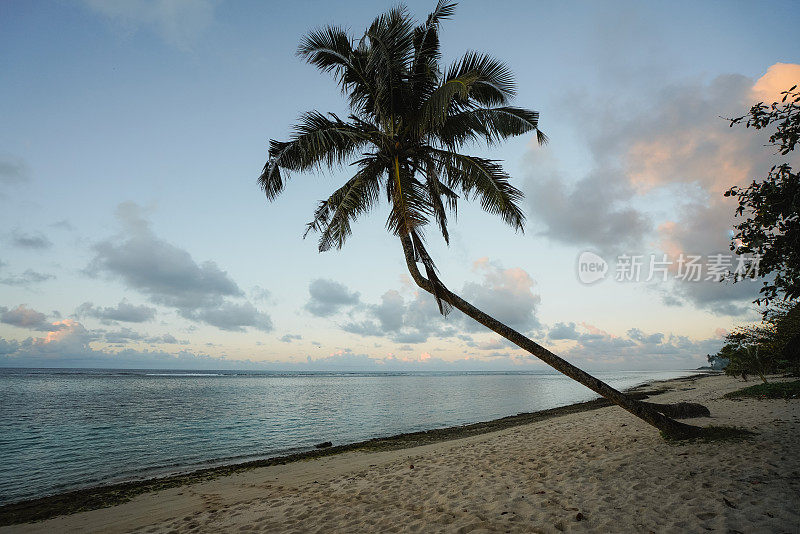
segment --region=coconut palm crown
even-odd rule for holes
[[[433,220],[448,243],[448,216],[456,213],[459,198],[477,199],[484,210],[497,215],[518,231],[522,231],[526,217],[518,204],[523,196],[497,161],[461,153],[458,148],[467,143],[482,142],[491,145],[511,137],[535,131],[539,144],[547,141],[538,127],[539,113],[509,105],[516,92],[512,72],[501,62],[485,54],[469,52],[445,69],[440,64],[439,22],[451,17],[456,6],[441,0],[423,24],[415,24],[404,6],[397,7],[375,19],[360,39],[351,38],[343,29],[332,25],[312,32],[303,38],[297,54],[322,71],[333,73],[348,101],[351,114],[344,120],[332,113],[308,112],[301,117],[288,141],[270,141],[269,158],[258,181],[270,200],[282,192],[291,171],[300,172],[349,164],[357,170],[346,183],[318,205],[305,233],[319,232],[319,251],[342,247],[351,232],[351,222],[377,205],[383,193],[391,206],[386,228],[401,238],[409,237],[415,259],[423,264],[442,313],[449,311],[449,305],[439,297],[444,287],[436,274],[435,266],[424,245],[424,229]]]

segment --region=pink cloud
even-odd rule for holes
[[[595,326],[585,322],[578,323],[590,333],[590,334],[597,335],[609,336],[608,332],[602,330]]]
[[[519,267],[504,269],[498,264],[490,261],[487,257],[483,257],[473,262],[473,270],[482,272],[484,277],[484,283],[488,285],[494,290],[503,291],[508,291],[518,294],[530,294],[531,290],[535,283],[529,274],[523,269]]]
[[[66,320],[56,321],[51,323],[53,330],[48,333],[45,338],[41,338],[41,343],[45,344],[61,342],[68,340],[77,336],[83,336],[88,331],[79,323],[71,319],[64,319]]]
[[[762,100],[769,102],[779,100],[779,92],[800,83],[800,65],[777,63],[770,67],[765,74],[749,87],[744,78],[720,77],[707,86],[675,96],[655,113],[654,122],[645,136],[632,142],[627,152],[627,175],[630,182],[641,194],[654,188],[672,183],[695,183],[711,194],[719,195],[733,185],[747,183],[767,162],[772,154],[763,149],[764,137],[744,128],[733,128],[719,115],[740,116],[756,102]]]
[[[800,85],[800,65],[788,63],[776,63],[768,68],[767,72],[755,83],[751,91],[751,97],[754,103],[759,102],[771,103],[781,99],[781,92],[787,90],[795,84]]]

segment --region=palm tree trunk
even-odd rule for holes
[[[468,316],[540,359],[552,367],[660,430],[668,437],[683,438],[699,435],[701,428],[676,421],[658,412],[652,407],[633,399],[554,354],[545,348],[513,329],[495,319],[448,290],[439,289],[439,297]],[[433,295],[433,286],[418,270],[411,241],[406,234],[401,239],[408,269],[417,285]]]

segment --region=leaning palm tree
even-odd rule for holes
[[[453,15],[455,5],[440,1],[424,23],[417,25],[402,6],[377,17],[359,39],[354,39],[336,25],[310,32],[301,42],[297,54],[316,67],[335,76],[349,104],[350,114],[345,121],[333,113],[308,112],[301,117],[288,141],[270,140],[269,157],[258,181],[270,201],[283,191],[290,171],[301,172],[350,164],[356,171],[346,183],[318,205],[305,233],[319,232],[319,251],[342,247],[351,232],[351,222],[377,205],[383,193],[391,207],[386,227],[400,240],[409,272],[417,285],[434,297],[442,314],[447,314],[453,307],[580,383],[671,436],[689,435],[696,428],[676,421],[657,411],[659,406],[639,402],[590,375],[460,298],[444,285],[425,246],[425,231],[433,221],[448,243],[448,214],[455,214],[459,199],[477,199],[484,210],[498,216],[516,230],[523,231],[525,217],[519,205],[523,196],[497,161],[461,153],[460,146],[480,141],[492,145],[511,137],[534,132],[540,145],[548,140],[538,126],[538,112],[509,105],[516,91],[510,70],[502,63],[485,54],[469,52],[445,70],[440,67],[439,23]]]

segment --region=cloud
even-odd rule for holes
[[[243,292],[232,279],[213,262],[196,263],[188,252],[157,237],[141,214],[141,209],[134,203],[123,203],[118,208],[117,215],[123,226],[123,235],[97,243],[94,247],[95,255],[88,269],[89,273],[105,272],[122,279],[126,285],[147,295],[156,303],[181,309],[193,309],[217,304],[225,297],[239,297]]]
[[[344,284],[328,279],[316,279],[311,282],[309,286],[310,299],[305,306],[306,310],[313,315],[319,317],[327,317],[337,313],[347,306],[353,306],[359,303],[359,293],[350,291]]]
[[[252,300],[260,302],[268,302],[271,300],[272,296],[270,291],[266,289],[259,286],[253,286],[250,291],[250,295]]]
[[[93,247],[95,254],[86,270],[89,275],[103,274],[121,280],[126,286],[143,294],[153,303],[175,308],[182,317],[194,321],[204,322],[224,330],[242,331],[249,326],[268,332],[272,327],[271,318],[244,299],[244,293],[228,274],[211,261],[197,263],[188,252],[156,236],[138,205],[127,201],[118,207],[117,216],[122,225],[122,234],[98,243]]]
[[[751,98],[753,102],[764,102],[768,104],[774,102],[780,101],[783,97],[780,93],[787,90],[795,84],[800,85],[800,65],[796,64],[776,63],[768,68],[767,72],[755,83],[751,91]]]
[[[365,318],[346,323],[341,327],[344,331],[364,336],[386,337],[397,343],[410,344],[423,343],[433,336],[443,338],[453,336],[456,331],[452,325],[460,320],[453,314],[448,317],[442,317],[433,298],[426,293],[415,292],[413,297],[407,300],[395,289],[382,294],[380,303],[364,305],[359,311]]]
[[[34,249],[38,249],[38,250],[50,248],[52,246],[52,242],[43,234],[39,232],[29,233],[25,233],[18,229],[13,229],[11,237],[11,241],[13,245],[19,248]]]
[[[466,358],[454,360],[445,360],[434,356],[429,352],[423,351],[419,353],[400,356],[391,353],[384,356],[374,356],[362,353],[356,353],[348,348],[339,350],[324,357],[318,358],[307,357],[306,361],[297,363],[283,364],[283,369],[326,371],[410,371],[414,370],[443,371],[452,371],[465,370],[478,371],[483,370],[492,371],[539,368],[538,364],[527,358],[513,358],[507,355],[491,360],[472,358]],[[263,364],[268,367],[275,367],[281,365],[273,362]]]
[[[0,367],[69,367],[191,369],[316,370],[386,371],[393,370],[487,370],[542,369],[542,364],[534,357],[516,350],[498,350],[509,348],[496,340],[489,340],[479,345],[484,352],[480,358],[471,357],[455,360],[444,360],[427,351],[415,352],[410,345],[401,357],[392,353],[381,356],[354,352],[348,348],[341,349],[322,357],[314,358],[310,356],[300,362],[234,360],[186,351],[171,352],[142,350],[126,347],[131,343],[187,344],[168,335],[148,337],[126,327],[112,331],[88,330],[77,321],[66,319],[50,323],[45,337],[30,337],[24,340],[0,339]],[[581,366],[632,369],[669,369],[695,367],[705,362],[704,355],[715,351],[724,343],[717,332],[707,340],[693,340],[683,336],[646,333],[638,329],[630,329],[626,336],[614,336],[591,325],[581,324],[579,340],[570,341],[563,354],[572,361],[579,360]],[[105,343],[125,347],[118,351],[94,348],[94,343]]]
[[[559,350],[559,354],[578,365],[588,368],[614,368],[631,370],[638,369],[659,369],[694,368],[705,363],[705,354],[717,352],[723,343],[716,331],[712,337],[698,340],[683,336],[658,332],[647,333],[638,328],[630,328],[624,336],[616,336],[587,323],[565,325],[560,322],[550,329],[549,338],[568,344]]]
[[[90,317],[98,319],[104,322],[112,322],[116,321],[138,323],[149,321],[155,319],[156,308],[143,305],[138,306],[128,303],[125,299],[115,307],[106,307],[102,308],[94,306],[91,302],[84,303],[77,308],[75,314],[78,317]]]
[[[132,342],[134,343],[157,344],[178,344],[185,345],[189,344],[189,340],[180,340],[168,333],[161,335],[151,336],[143,334],[128,327],[123,327],[116,330],[104,330],[102,329],[87,331],[87,339],[90,341],[102,341],[109,344],[116,345],[125,346]]]
[[[84,4],[91,10],[101,15],[110,21],[132,33],[142,28],[147,28],[155,32],[169,44],[185,50],[190,48],[210,25],[213,19],[216,2],[212,0],[84,0]]]
[[[15,353],[19,350],[19,342],[15,340],[0,339],[0,357]]]
[[[401,344],[416,344],[425,342],[432,337],[447,338],[463,335],[463,330],[481,332],[486,329],[455,309],[446,318],[441,315],[433,297],[424,292],[416,291],[411,298],[405,298],[399,291],[389,290],[381,296],[380,302],[376,304],[365,304],[353,313],[354,319],[340,326],[344,331],[363,336],[384,337]],[[528,331],[540,327],[534,311],[541,298],[531,290],[535,284],[526,271],[520,268],[505,269],[501,264],[482,258],[474,263],[474,271],[482,276],[481,282],[467,282],[459,293],[468,301],[505,324],[522,331]]]
[[[132,349],[126,349],[116,352],[91,348],[91,343],[99,341],[125,343],[129,341],[142,339],[141,335],[129,329],[124,329],[114,332],[90,331],[77,321],[67,319],[52,323],[50,332],[44,337],[30,337],[21,341],[0,339],[0,367],[59,367],[122,368],[197,369],[217,369],[225,367],[226,360],[203,354],[197,354],[186,351],[175,353],[168,353],[160,351],[140,351]],[[159,341],[167,343],[175,339],[167,334]],[[149,338],[148,342],[159,338]]]
[[[558,242],[597,249],[602,255],[643,254],[647,245],[672,255],[674,261],[680,254],[707,255],[728,252],[736,202],[722,194],[733,185],[745,184],[766,173],[775,160],[774,151],[764,147],[768,133],[740,127],[730,128],[724,117],[742,116],[758,99],[774,100],[780,86],[800,82],[800,65],[775,63],[758,81],[736,74],[661,86],[649,92],[645,105],[633,97],[629,103],[612,100],[601,106],[596,99],[569,100],[569,107],[580,122],[591,160],[590,170],[580,176],[564,176],[547,152],[531,151],[527,187],[532,229]],[[758,284],[725,285],[712,282],[676,282],[669,287],[670,296],[665,296],[672,305],[683,301],[719,314],[747,314],[748,303],[757,296]]]
[[[0,306],[0,322],[21,328],[46,331],[52,328],[46,319],[46,315],[31,308],[23,304],[19,304],[15,309],[10,309]]]
[[[287,334],[278,339],[285,343],[290,343],[293,341],[302,339],[302,335],[291,334]]]
[[[191,311],[181,311],[183,316],[190,319],[207,323],[222,330],[240,332],[244,332],[246,327],[252,327],[262,331],[269,332],[274,328],[269,315],[260,311],[249,302],[240,303],[224,302],[216,306],[206,307]]]
[[[49,227],[64,230],[70,231],[74,231],[75,229],[74,225],[70,221],[66,219],[62,219],[52,223],[48,225]]]
[[[128,348],[117,351],[93,348],[91,344],[99,342],[125,344],[131,341],[153,342],[156,338],[146,338],[127,328],[112,332],[90,331],[76,321],[68,319],[51,324],[54,330],[43,337],[30,337],[21,341],[0,338],[0,367],[51,367],[55,368],[74,367],[101,368],[222,370],[226,369],[292,371],[341,371],[434,370],[507,370],[531,365],[531,359],[516,360],[507,356],[489,361],[470,358],[447,362],[425,351],[400,357],[390,354],[382,356],[355,353],[349,349],[343,349],[319,358],[308,357],[300,362],[235,360],[187,351],[174,352],[139,350]],[[168,343],[174,339],[166,334],[161,341]]]
[[[0,159],[0,185],[5,186],[10,185],[14,185],[25,182],[29,179],[27,167],[23,162],[18,160]]]
[[[468,346],[473,346],[479,350],[490,351],[495,351],[508,348],[510,346],[515,346],[503,339],[495,337],[494,338],[471,344],[471,345],[468,342]],[[490,356],[495,356],[499,353],[493,352]]]
[[[185,345],[189,343],[188,340],[180,340],[176,338],[172,335],[168,333],[160,336],[147,337],[145,340],[147,343],[156,344],[180,344]]]
[[[55,279],[55,276],[50,274],[37,272],[30,269],[28,269],[20,274],[7,276],[3,278],[0,278],[0,284],[14,286],[18,286],[25,287],[52,279]]]
[[[571,185],[566,182],[543,152],[531,152],[528,157],[530,168],[526,189],[531,192],[527,196],[532,222],[532,231],[558,242],[596,248],[606,254],[615,254],[625,249],[638,249],[653,225],[645,214],[626,204],[633,194],[633,188],[617,178],[622,174],[618,168],[600,167]]]
[[[646,344],[655,344],[657,345],[662,343],[664,338],[664,333],[656,333],[647,335],[641,330],[637,328],[632,328],[627,331],[628,337],[641,343]]]
[[[481,283],[468,282],[463,286],[462,295],[466,300],[503,323],[515,329],[525,332],[538,328],[539,322],[536,316],[536,309],[542,298],[537,294],[533,293],[534,281],[526,271],[519,267],[506,269],[498,262],[492,262],[485,257],[474,262],[473,269],[484,277]],[[465,328],[474,331],[481,331],[485,328],[472,320],[464,317]]]
[[[123,327],[115,331],[93,331],[93,332],[104,339],[106,343],[115,344],[126,344],[132,341],[141,341],[144,337],[142,334],[127,327]]]
[[[568,324],[557,322],[549,331],[548,338],[552,340],[575,340],[581,336],[577,331],[575,322],[571,322]]]

